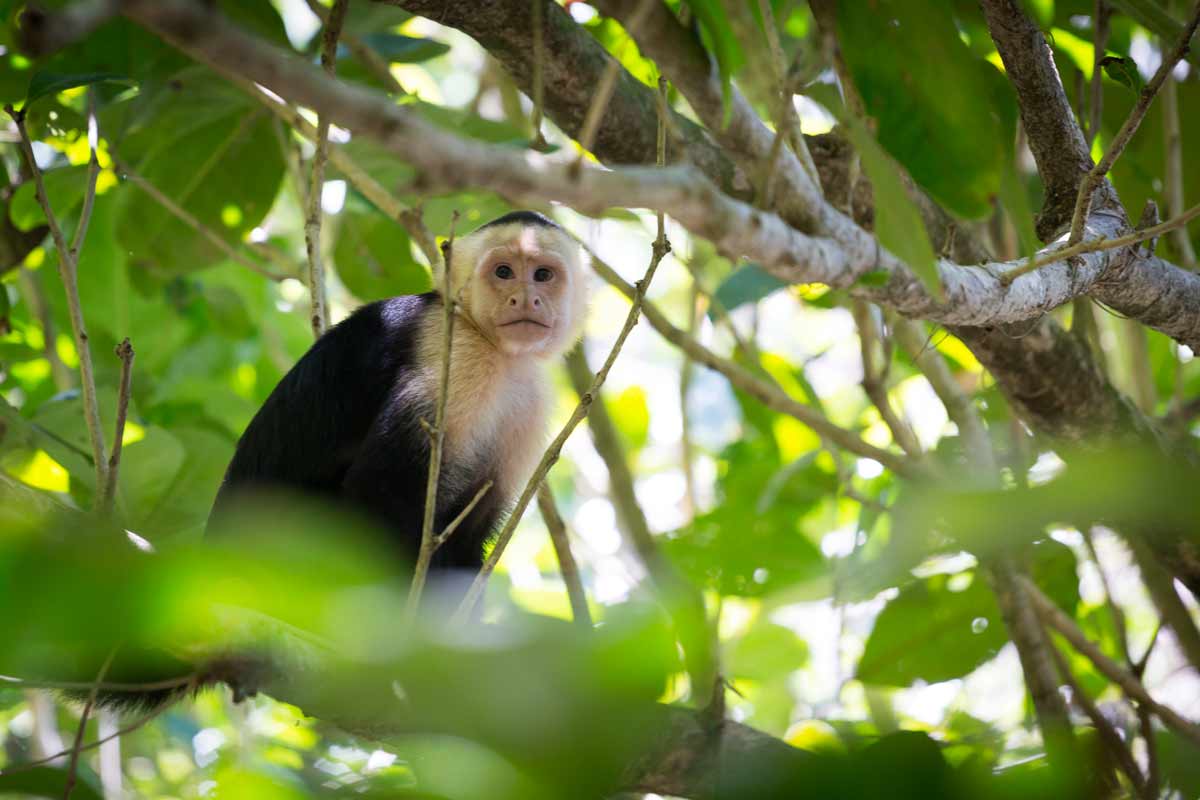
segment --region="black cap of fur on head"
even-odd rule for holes
[[[506,214],[483,225],[476,229],[477,232],[490,228],[510,224],[515,224],[544,227],[562,230],[561,226],[539,212],[528,210],[518,210]]]

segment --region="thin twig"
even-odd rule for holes
[[[773,203],[775,167],[782,142],[788,141],[819,195],[823,193],[817,168],[799,127],[799,119],[793,103],[793,91],[789,77],[790,71],[781,44],[772,6],[769,0],[758,0],[758,5],[771,56],[770,60],[781,102],[775,137],[772,143],[761,180],[759,198],[761,207],[769,208]]]
[[[1068,245],[1077,244],[1082,238],[1091,203],[1092,194],[1123,152],[1147,113],[1155,96],[1178,62],[1188,53],[1190,41],[1200,21],[1200,0],[1197,0],[1189,20],[1178,42],[1170,53],[1164,53],[1162,63],[1152,78],[1141,91],[1137,102],[1108,147],[1103,157],[1085,176],[1079,189],[1074,210]]]
[[[1016,647],[1025,683],[1029,693],[1051,766],[1065,773],[1078,765],[1078,747],[1065,702],[1059,691],[1052,656],[1053,645],[1039,620],[1036,608],[1027,591],[1023,590],[1023,577],[1011,557],[1002,556],[988,565],[988,572],[996,600],[1009,635]]]
[[[1019,580],[1043,621],[1062,635],[1077,652],[1089,659],[1099,672],[1118,685],[1132,699],[1152,710],[1166,725],[1200,746],[1200,726],[1187,720],[1170,708],[1161,704],[1153,698],[1134,674],[1105,655],[1078,627],[1073,620],[1064,613],[1029,580],[1023,577]]]
[[[102,682],[116,654],[115,647],[109,654],[101,666],[96,679],[89,692],[88,698],[82,710],[66,772],[63,795],[64,800],[69,800],[76,782],[79,755],[81,751],[89,715],[96,701],[99,690],[96,684]]]
[[[58,255],[59,274],[64,286],[76,349],[79,361],[85,417],[90,438],[96,475],[97,498],[106,484],[107,466],[106,449],[100,414],[88,334],[85,327],[77,280],[78,271],[72,248],[68,245],[60,224],[51,207],[41,171],[34,157],[31,140],[25,125],[25,111],[15,111],[11,105],[6,105],[5,110],[15,122],[21,141],[21,149],[28,169],[34,180],[36,198],[46,217]],[[85,193],[84,210],[93,207],[85,195],[95,193],[95,174],[93,171]],[[91,140],[91,157],[95,159],[95,142]],[[86,228],[88,220],[81,217],[79,227]]]
[[[1128,664],[1132,667],[1134,663],[1129,648],[1128,636],[1124,613],[1117,604],[1111,586],[1095,545],[1093,534],[1090,528],[1085,527],[1080,531],[1086,547],[1097,573],[1104,595],[1105,603],[1111,617],[1122,654]]]
[[[578,566],[571,551],[566,525],[559,511],[548,483],[544,481],[538,491],[538,503],[540,511],[547,528],[560,566],[560,570],[572,610],[573,619],[582,629],[591,630],[593,624]]]
[[[388,62],[375,50],[360,37],[343,30],[340,37],[356,60],[370,72],[393,94],[406,95],[406,91],[391,72]],[[319,19],[323,25],[327,25],[330,12],[316,0],[306,0],[308,7]]]
[[[315,338],[319,338],[329,326],[329,315],[324,268],[321,251],[322,197],[325,178],[325,168],[328,157],[330,120],[326,114],[318,115],[316,147],[312,160],[305,224],[305,238],[308,261],[308,285],[311,299],[310,324]],[[335,0],[323,27],[321,61],[322,67],[328,75],[334,76],[336,71],[336,55],[337,45],[350,0]]]
[[[547,146],[542,129],[542,124],[544,101],[544,81],[545,45],[544,0],[531,0],[531,21],[533,45],[532,96],[533,109],[530,123],[534,133],[533,148],[540,150]]]
[[[1150,800],[1155,796],[1146,794],[1146,780],[1124,740],[1078,683],[1065,658],[1056,646],[1050,644],[1049,649],[1053,657],[1059,674],[1064,682],[1071,690],[1071,701],[1088,717],[1096,731],[1102,744],[1112,759],[1115,766],[1127,776],[1140,797]]]
[[[120,461],[122,452],[123,438],[131,392],[132,367],[135,353],[129,338],[125,338],[114,350],[122,365],[118,397],[118,403],[113,445],[108,464],[107,481],[104,488],[100,505],[101,514],[106,514],[111,511],[118,486]]]
[[[883,376],[886,369],[886,364],[876,364],[876,350],[882,342],[870,305],[865,300],[851,300],[851,311],[859,332],[861,358],[863,369],[862,386],[868,397],[879,412],[882,419],[891,432],[893,439],[908,456],[920,457],[922,453],[921,445],[911,427],[896,411],[891,403]]]
[[[1104,57],[1110,31],[1109,23],[1111,12],[1105,0],[1094,0],[1092,20],[1093,26],[1093,69],[1090,87],[1089,116],[1085,137],[1089,144],[1099,133],[1103,103],[1103,69],[1100,63]]]
[[[695,457],[691,427],[691,417],[689,403],[690,390],[695,372],[694,362],[687,353],[682,353],[682,362],[680,370],[679,393],[681,428],[680,442],[681,450],[682,468],[685,484],[685,495],[688,516],[692,517],[698,513],[699,507],[694,466]],[[698,271],[692,263],[692,259],[686,259],[693,276],[693,280],[689,298],[688,335],[695,337],[699,320],[699,303],[701,296],[701,290],[695,277]]]
[[[94,681],[70,682],[20,678],[6,675],[0,675],[0,683],[24,688],[66,691],[87,691],[94,687],[103,692],[122,692],[139,693],[176,688],[187,685],[196,679],[194,675],[144,683],[134,683]]]
[[[382,212],[402,225],[421,250],[431,267],[439,262],[441,255],[434,236],[425,225],[419,210],[405,204],[348,156],[341,148],[331,145],[328,149],[328,159],[348,181]],[[247,79],[224,71],[225,77],[252,97],[305,138],[315,142],[317,138],[317,128],[294,108]],[[303,189],[302,183],[297,183],[298,191]]]
[[[90,87],[87,93],[88,105],[88,128],[87,132],[89,147],[88,173],[80,220],[73,235],[70,246],[72,263],[78,264],[78,257],[83,244],[93,211],[96,191],[95,189],[100,171],[99,161],[97,156],[98,132],[95,110],[95,91]]]
[[[585,417],[594,398],[605,381],[629,334],[637,323],[646,292],[659,264],[671,247],[664,236],[654,242],[651,261],[644,277],[638,283],[632,303],[624,324],[602,368],[596,375],[588,392],[583,396],[571,415],[542,457],[504,526],[498,535],[491,553],[468,590],[455,615],[455,620],[461,622],[468,618],[509,542],[520,519],[549,470],[558,459],[565,441]]]
[[[164,704],[151,712],[129,725],[91,743],[85,744],[78,748],[79,753],[97,748],[106,743],[138,730],[164,713],[171,705]],[[8,775],[28,771],[44,764],[51,763],[65,756],[69,756],[75,749],[65,750],[35,761],[6,768],[0,771],[0,775]],[[194,683],[195,678],[189,683]]]
[[[109,155],[118,172],[154,200],[167,211],[206,239],[229,258],[254,272],[276,282],[286,279],[289,275],[285,273],[276,272],[260,264],[245,253],[232,245],[222,236],[190,213],[122,160],[110,143]]]
[[[1184,656],[1196,672],[1200,675],[1200,632],[1189,610],[1180,598],[1175,588],[1173,576],[1163,567],[1155,555],[1141,538],[1132,535],[1128,541],[1143,582],[1163,624],[1171,629]],[[1136,665],[1131,661],[1131,667],[1136,670]]]
[[[698,363],[723,374],[735,388],[750,395],[770,409],[793,417],[802,422],[819,435],[848,451],[877,461],[898,475],[912,477],[922,469],[903,455],[887,451],[870,444],[857,435],[834,424],[818,410],[795,400],[776,384],[753,373],[733,360],[716,354],[687,333],[671,324],[664,313],[652,303],[643,303],[643,312],[648,322],[665,339],[685,352]],[[593,268],[601,278],[630,298],[636,291],[614,269],[591,251],[590,258]]]
[[[1182,137],[1179,109],[1178,82],[1172,75],[1165,82],[1162,89],[1162,102],[1164,145],[1164,180],[1165,213],[1168,217],[1182,212],[1185,206]],[[1186,270],[1194,270],[1198,266],[1197,255],[1186,230],[1180,228],[1172,231],[1170,237],[1179,258],[1181,267]]]
[[[1162,234],[1185,226],[1190,222],[1200,216],[1200,203],[1187,210],[1178,216],[1153,226],[1111,239],[1102,237],[1084,242],[1077,242],[1062,248],[1046,251],[1022,265],[1001,274],[1000,280],[1003,285],[1009,285],[1017,278],[1048,265],[1083,254],[1110,250],[1137,244],[1156,238]]]
[[[430,454],[420,548],[406,608],[406,618],[410,621],[414,619],[431,560],[438,543],[433,532],[445,434],[445,423],[450,381],[451,355],[455,317],[454,309],[455,301],[452,293],[453,245],[458,212],[454,211],[449,234],[443,250],[442,325],[442,358],[435,418],[431,429],[424,420],[430,443]]]
[[[495,481],[487,480],[480,488],[469,502],[463,508],[457,516],[447,525],[443,531],[434,538],[435,543],[434,550],[444,545],[457,529],[465,520],[492,487]]]

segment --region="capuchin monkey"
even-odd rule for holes
[[[260,493],[282,490],[306,495],[369,517],[393,536],[399,555],[414,560],[420,547],[431,446],[422,421],[433,424],[442,376],[444,297],[434,292],[369,303],[324,334],[277,385],[240,439],[217,496],[207,529],[214,535],[233,535],[229,519],[234,506],[252,504]],[[543,453],[549,396],[546,367],[579,339],[587,305],[585,252],[556,224],[538,213],[518,210],[488,223],[455,242],[449,253],[450,291],[456,302],[443,453],[433,528],[438,532],[459,515],[489,480],[494,484],[433,558],[431,569],[479,569],[485,544]],[[185,687],[98,692],[99,705],[126,711],[150,711],[212,682],[229,682],[237,697],[254,692],[253,678],[243,687],[248,660],[235,657],[205,665],[205,674]],[[185,675],[196,668],[160,653],[154,662],[128,651],[110,672],[134,683],[153,682],[146,676]],[[435,286],[443,288],[444,275],[435,274]],[[65,693],[83,702],[86,693]]]
[[[443,360],[443,298],[437,291],[421,295],[396,297],[368,304],[324,334],[277,385],[240,439],[216,499],[208,529],[218,534],[229,508],[258,490],[284,489],[322,499],[365,514],[390,531],[403,555],[414,559],[420,546],[431,444],[421,421],[434,422]],[[587,304],[585,253],[556,223],[533,211],[517,211],[498,218],[454,242],[449,254],[450,290],[458,304],[453,334],[443,453],[433,530],[440,531],[461,512],[489,480],[494,483],[449,540],[435,554],[430,568],[480,568],[484,544],[531,474],[543,450],[549,397],[545,367],[580,338]],[[435,274],[435,287],[443,288],[443,275]]]

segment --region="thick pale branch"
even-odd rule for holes
[[[601,76],[612,59],[598,40],[576,23],[561,5],[553,0],[537,0],[544,19],[544,57],[535,65],[537,48],[530,22],[530,0],[490,0],[486,3],[466,3],[453,0],[381,0],[464,32],[481,43],[529,97],[536,96],[535,78],[540,75],[544,85],[543,110],[566,134],[578,138]],[[596,132],[593,153],[608,164],[652,164],[655,160],[655,92],[624,69],[618,70],[615,90]],[[754,192],[749,179],[712,141],[707,132],[687,117],[672,111],[668,128],[672,163],[692,163],[729,195],[749,200]]]
[[[848,286],[868,272],[882,270],[892,276],[883,287],[858,289],[861,295],[904,313],[950,324],[983,326],[1030,320],[1088,290],[1098,279],[1120,273],[1125,289],[1096,297],[1126,313],[1131,313],[1187,344],[1200,345],[1200,279],[1138,252],[1113,251],[1083,255],[1079,264],[1055,263],[1004,288],[998,276],[1017,264],[993,264],[969,269],[946,262],[939,265],[948,301],[940,304],[928,296],[912,272],[848,219],[837,239],[803,235],[775,216],[724,195],[692,168],[657,170],[632,167],[608,171],[593,167],[576,169],[536,153],[516,151],[462,139],[432,125],[373,91],[336,82],[311,65],[250,37],[188,0],[125,0],[126,13],[219,70],[239,72],[296,101],[329,114],[353,132],[373,138],[419,168],[428,184],[444,187],[489,187],[517,201],[557,200],[594,214],[614,205],[647,207],[668,212],[691,231],[712,240],[727,255],[752,257],[784,280]],[[1120,220],[1096,214],[1089,235],[1118,235]]]

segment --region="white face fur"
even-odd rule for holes
[[[481,333],[503,353],[512,356],[554,357],[569,349],[581,334],[586,311],[586,281],[584,255],[576,242],[555,227],[514,223],[483,228],[456,242],[452,249],[452,290]]]

